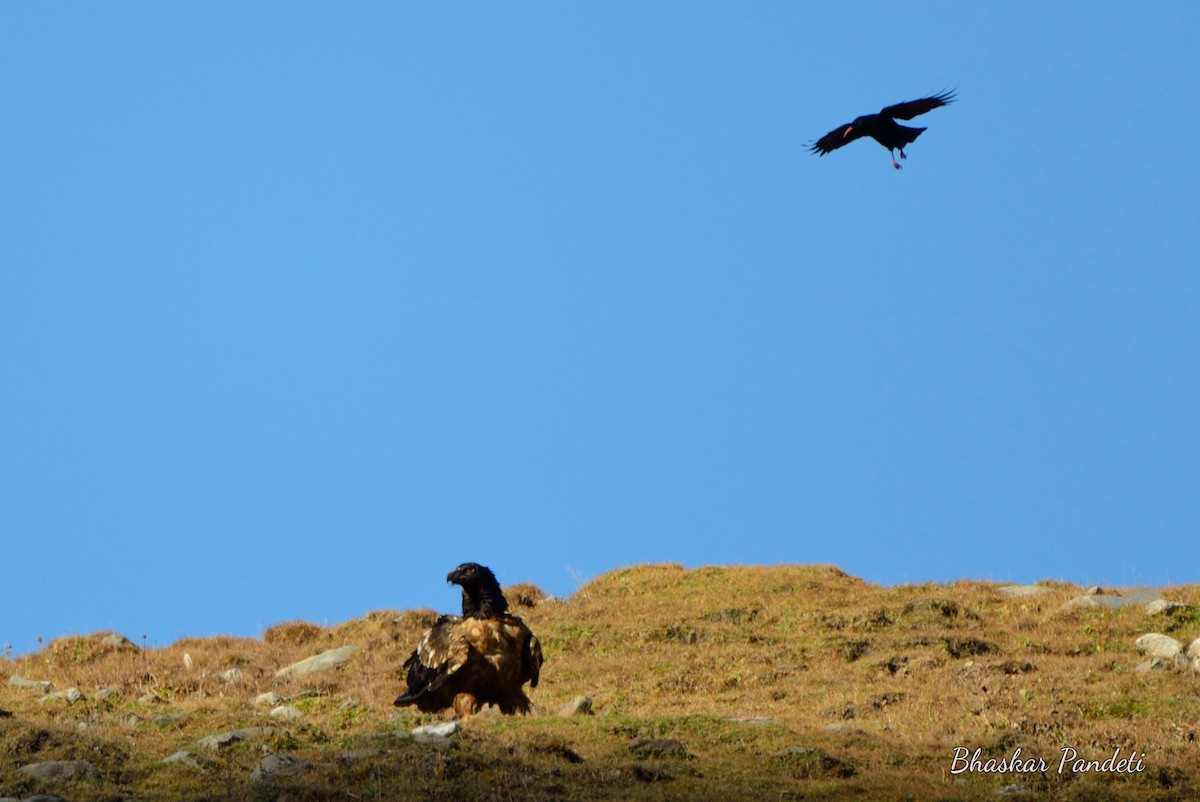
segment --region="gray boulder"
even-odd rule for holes
[[[569,717],[577,715],[591,715],[593,712],[593,700],[588,696],[577,696],[562,706],[558,712],[558,716]]]
[[[1125,607],[1136,605],[1146,605],[1161,599],[1161,595],[1157,590],[1149,589],[1137,590],[1124,593],[1104,593],[1098,588],[1094,588],[1084,595],[1075,597],[1064,603],[1060,609],[1064,611],[1078,609],[1121,609]]]
[[[252,772],[251,777],[252,782],[260,782],[282,777],[296,776],[308,771],[312,768],[311,764],[293,756],[273,753],[262,759]]]
[[[25,765],[17,769],[22,773],[29,775],[38,779],[59,781],[76,780],[100,780],[101,776],[99,770],[89,762],[78,760],[67,760],[63,761],[50,761]]]
[[[461,731],[462,727],[459,721],[453,721],[440,724],[434,724],[417,727],[411,731],[411,738],[418,743],[435,745],[445,747],[451,744],[450,737]]]
[[[330,670],[342,665],[360,648],[354,645],[347,645],[338,648],[327,650],[279,670],[275,673],[276,678],[295,677],[302,677]]]
[[[25,679],[17,676],[10,676],[8,683],[10,687],[25,689],[36,690],[43,694],[48,694],[53,686],[51,682],[47,681],[37,681]]]
[[[1183,649],[1183,645],[1175,639],[1159,633],[1150,633],[1141,636],[1135,640],[1134,645],[1138,650],[1151,657],[1158,657],[1168,660],[1173,661],[1176,655],[1180,654]]]
[[[1006,596],[1017,598],[1036,596],[1055,592],[1054,588],[1038,585],[1007,585],[996,588],[997,592]]]
[[[165,758],[161,762],[165,764],[171,764],[178,763],[198,770],[205,771],[206,767],[201,761],[190,752],[185,750],[180,750]]]
[[[275,727],[253,727],[219,733],[215,735],[208,736],[197,741],[198,746],[215,751],[225,748],[240,741],[258,737],[268,736],[276,732]]]
[[[83,698],[83,695],[78,688],[73,687],[68,689],[48,694],[39,700],[43,703],[65,700],[68,704],[72,704]]]
[[[270,717],[286,721],[294,721],[304,718],[304,713],[297,708],[286,705],[279,705],[271,710],[269,714]]]
[[[1185,603],[1165,600],[1166,599],[1157,599],[1147,605],[1145,611],[1147,615],[1160,615],[1165,614],[1170,615],[1179,613],[1183,613],[1190,610],[1191,606]]]

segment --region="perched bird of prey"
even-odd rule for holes
[[[522,688],[526,682],[536,688],[543,659],[540,643],[521,619],[508,613],[508,603],[492,571],[476,563],[464,563],[449,573],[446,581],[462,586],[462,616],[442,615],[423,635],[417,647],[405,662],[407,690],[394,701],[395,706],[415,705],[422,712],[438,712],[451,707],[460,718],[473,715],[485,704],[494,704],[504,714],[529,713],[531,703]]]
[[[891,152],[898,149],[902,159],[908,159],[903,148],[914,141],[926,128],[916,128],[899,125],[895,119],[907,120],[936,108],[949,104],[955,100],[955,91],[951,90],[929,97],[900,103],[885,107],[879,113],[860,116],[850,123],[840,126],[822,137],[810,146],[810,151],[822,156],[860,137],[869,136]],[[901,167],[892,154],[892,164],[898,171]]]

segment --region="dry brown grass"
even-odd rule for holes
[[[448,749],[413,743],[395,735],[431,719],[390,706],[401,685],[400,666],[435,611],[381,611],[327,629],[296,620],[271,627],[261,639],[191,638],[157,650],[102,643],[104,634],[58,640],[36,653],[0,663],[0,707],[14,714],[0,721],[0,794],[20,797],[51,790],[71,800],[148,799],[314,800],[335,799],[995,799],[1002,785],[1023,785],[1028,799],[1196,799],[1200,678],[1188,672],[1137,673],[1133,639],[1148,631],[1166,631],[1185,643],[1200,635],[1200,617],[1190,614],[1150,619],[1140,606],[1119,610],[1058,611],[1080,588],[1059,583],[1045,596],[1010,600],[979,581],[878,588],[828,566],[716,567],[686,570],[676,565],[645,565],[611,572],[589,583],[570,599],[552,601],[530,584],[508,589],[510,600],[542,640],[546,661],[532,717],[476,716]],[[1049,773],[949,775],[956,746],[982,749],[986,757],[1006,757],[1016,748],[1055,763]],[[1145,771],[1132,775],[1056,773],[1063,745],[1100,760],[1116,749],[1145,751]],[[54,759],[85,759],[102,771],[104,782],[44,786],[15,771],[21,764]],[[361,648],[343,668],[313,677],[276,679],[276,670],[322,650],[353,643]],[[292,753],[315,766],[307,775],[259,786],[248,779],[264,749]],[[199,737],[259,724],[277,727],[275,734],[213,754],[195,746]],[[11,675],[54,682],[55,691],[78,686],[85,700],[38,702],[39,693],[6,685]],[[253,705],[255,695],[270,690],[289,698],[306,718],[284,725]],[[629,747],[641,738],[677,739],[689,756],[638,757]],[[592,697],[597,715],[561,718],[554,713],[564,702],[584,693]],[[186,748],[208,764],[208,771],[161,763],[162,757]],[[1173,588],[1165,595],[1200,607],[1200,585]],[[230,684],[219,676],[229,668],[241,668],[243,678]],[[97,701],[100,688],[117,688],[117,694]],[[354,749],[369,752],[346,761],[339,756]]]

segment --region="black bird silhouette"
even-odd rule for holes
[[[949,104],[955,100],[955,90],[949,90],[930,97],[899,103],[883,108],[879,113],[860,116],[850,123],[840,126],[819,139],[809,147],[810,151],[822,156],[860,137],[871,136],[891,153],[898,148],[901,159],[908,159],[903,148],[914,141],[926,128],[916,128],[899,125],[895,119],[907,120],[936,108]],[[892,166],[898,170],[901,166],[892,154]]]

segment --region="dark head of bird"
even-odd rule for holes
[[[447,582],[459,585],[462,589],[462,617],[467,618],[486,618],[502,616],[507,612],[508,604],[492,571],[486,567],[475,563],[465,563],[460,565],[447,575]]]

